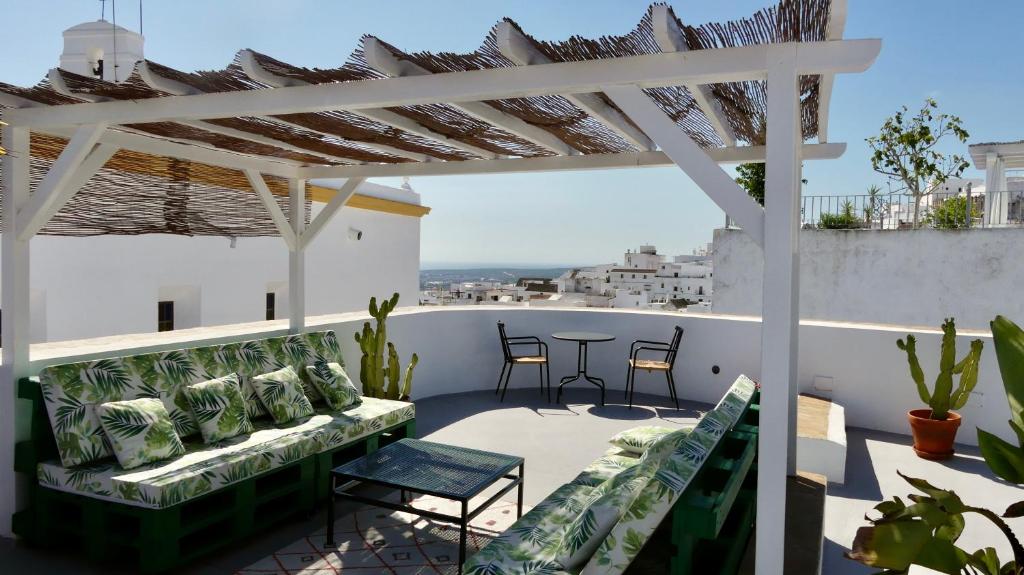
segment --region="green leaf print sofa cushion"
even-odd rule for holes
[[[328,451],[413,419],[416,407],[410,403],[366,397],[363,401],[340,412],[318,413],[303,421],[280,426],[265,418],[254,422],[255,431],[205,445],[199,438],[184,445],[187,453],[183,456],[126,470],[110,458],[70,468],[55,460],[37,464],[37,475],[42,486],[59,490],[141,507],[164,508],[180,503],[253,476],[288,464],[307,456]]]
[[[676,502],[727,431],[738,422],[754,394],[756,386],[748,377],[740,376],[715,408],[707,413],[693,429],[682,429],[665,436],[642,457],[615,446],[585,469],[571,482],[562,486],[468,560],[463,572],[472,575],[533,575],[555,573],[572,573],[614,575],[623,573],[671,511]],[[609,528],[605,523],[603,533],[598,532],[599,522],[596,516],[584,530],[581,515],[592,506],[604,506],[613,500],[619,509],[602,509],[603,516],[620,515]],[[605,486],[620,484],[619,495],[600,501]],[[597,548],[588,558],[577,552],[585,545],[587,553]],[[575,530],[576,541],[569,545],[570,530]],[[580,537],[580,531],[587,531],[586,537]]]
[[[285,423],[294,419],[311,415],[314,410],[309,400],[305,394],[298,374],[290,365],[278,370],[257,376],[252,379],[252,384],[258,397],[277,424]]]
[[[159,399],[151,398],[140,398],[132,400],[105,403],[98,406],[97,411],[101,424],[120,465],[125,469],[131,469],[149,463],[184,455],[185,449],[175,430],[167,410]]]
[[[333,330],[195,348],[79,362],[47,367],[39,375],[44,402],[62,464],[67,467],[95,461],[112,456],[96,412],[97,404],[148,397],[159,398],[169,413],[179,437],[185,440],[200,433],[183,391],[186,386],[235,373],[242,379],[243,390],[247,390],[245,379],[288,366],[298,370],[316,361],[343,362],[338,342]],[[266,415],[258,411],[248,396],[246,403],[251,417]]]
[[[225,376],[185,387],[185,394],[192,412],[197,421],[204,442],[209,444],[253,431],[239,383],[237,374],[233,373]]]

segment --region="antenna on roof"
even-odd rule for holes
[[[101,6],[101,19],[99,20],[104,20],[105,18],[105,4],[106,0],[100,0]]]

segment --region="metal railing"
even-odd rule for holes
[[[804,229],[913,229],[915,220],[915,202],[912,196],[900,193],[883,195],[803,196],[801,210],[801,224]],[[968,197],[965,193],[934,193],[923,196],[917,206],[917,228],[960,229],[972,227],[1024,227],[1024,191],[996,191],[988,193],[973,194]]]

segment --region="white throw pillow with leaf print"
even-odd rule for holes
[[[277,424],[285,423],[299,417],[312,415],[314,410],[309,400],[304,393],[299,376],[291,366],[287,366],[276,371],[255,376],[252,380],[252,384],[260,400]]]
[[[132,400],[103,403],[96,408],[99,419],[119,463],[124,469],[131,469],[149,463],[186,454],[185,450],[167,410],[159,398],[140,398]]]
[[[223,377],[187,386],[184,391],[186,397],[199,426],[204,442],[210,444],[242,434],[252,433],[253,427],[249,418],[237,374],[233,373]]]
[[[335,362],[325,362],[319,361],[314,364],[304,367],[309,380],[325,399],[329,407],[334,410],[339,410],[361,401],[361,395],[341,365]]]
[[[658,426],[639,426],[618,433],[608,440],[610,444],[619,448],[628,453],[639,456],[646,452],[648,448],[660,438],[672,432],[673,428]]]
[[[575,570],[584,565],[596,551],[650,479],[654,466],[637,465],[623,471],[607,480],[593,492],[596,496],[577,518],[566,528],[556,552],[556,561],[566,570]]]

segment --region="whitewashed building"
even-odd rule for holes
[[[623,264],[605,264],[588,268],[569,270],[556,279],[560,293],[577,293],[606,296],[607,307],[628,308],[641,308],[682,302],[699,303],[710,302],[712,293],[712,262],[707,250],[699,250],[696,254],[676,256],[670,259],[658,253],[654,245],[644,245],[635,250],[628,250],[624,255]]]

